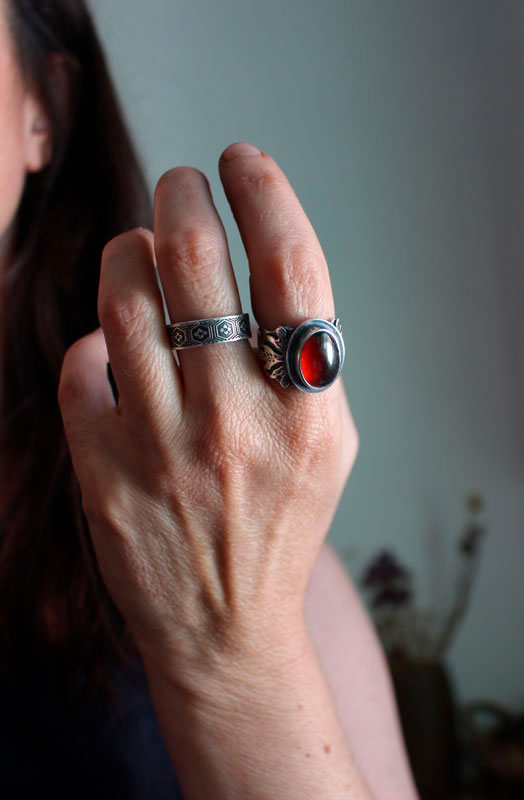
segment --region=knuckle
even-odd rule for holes
[[[208,443],[208,458],[214,483],[219,487],[220,496],[225,497],[241,492],[254,473],[258,470],[263,453],[268,450],[261,441],[257,441],[256,432],[249,436],[239,436],[237,431],[230,429],[227,436],[215,436]]]
[[[222,427],[222,436],[216,439],[221,455],[221,463],[229,470],[243,474],[252,462],[258,460],[265,449],[264,444],[259,434],[259,429],[255,426],[251,427],[243,425],[240,420],[232,420],[227,427]]]
[[[112,337],[125,337],[131,339],[148,330],[150,325],[151,307],[147,298],[142,295],[124,290],[118,290],[118,293],[112,292],[104,296],[99,303],[98,313],[105,334]]]
[[[233,398],[222,397],[209,398],[201,412],[202,417],[196,424],[199,444],[197,450],[206,462],[215,472],[224,477],[246,474],[252,463],[261,457],[267,448],[267,442],[263,437],[263,431],[251,411],[242,411],[241,405]]]
[[[82,346],[79,339],[66,350],[63,359],[59,379],[57,394],[59,404],[68,404],[85,395],[85,386],[84,373],[75,368],[76,359]]]
[[[266,271],[266,277],[269,293],[286,298],[286,302],[298,310],[309,307],[313,303],[323,303],[325,294],[324,285],[325,280],[318,251],[313,245],[301,240],[290,243],[281,244],[274,248],[265,261]]]
[[[78,401],[85,397],[85,387],[81,379],[69,375],[65,376],[61,376],[58,387],[57,396],[59,406],[63,409],[68,407],[77,405]]]
[[[87,485],[82,487],[82,501],[84,510],[90,522],[94,522],[107,530],[119,530],[132,529],[136,516],[136,489],[115,472],[113,463],[101,463],[99,471],[94,473]]]
[[[138,296],[128,289],[127,282],[122,280],[116,281],[112,280],[110,275],[106,274],[113,262],[134,256],[142,249],[151,250],[154,237],[153,233],[145,228],[134,228],[115,237],[106,244],[102,252],[101,263],[101,278],[97,302],[97,310],[100,321],[111,326],[115,322],[115,332],[118,332],[121,321],[130,323],[137,318],[137,314],[143,315],[148,305],[144,297]],[[103,323],[104,332],[107,332]]]
[[[211,232],[203,227],[190,226],[173,232],[160,243],[158,249],[158,259],[177,271],[177,275],[184,281],[190,283],[212,275],[220,259],[219,245],[215,233]]]
[[[308,408],[302,407],[301,413],[294,416],[290,415],[289,423],[286,433],[287,442],[293,457],[306,462],[308,466],[325,464],[329,462],[335,453],[339,451],[341,440],[341,420],[338,414],[333,413],[331,409],[319,408],[315,402]]]
[[[99,491],[94,491],[83,494],[82,499],[82,506],[86,517],[90,525],[101,531],[106,535],[110,533],[116,536],[125,536],[125,532],[128,527],[128,519],[129,515],[125,508],[120,505],[118,498],[104,494]]]

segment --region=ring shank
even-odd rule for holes
[[[173,323],[166,326],[171,350],[178,350],[214,344],[227,343],[249,339],[251,335],[249,313]]]

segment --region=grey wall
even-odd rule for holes
[[[524,19],[519,1],[399,0],[265,0],[149,0],[91,0],[123,100],[145,162],[152,188],[164,170],[176,165],[194,165],[211,175],[216,205],[226,225],[246,311],[249,307],[246,257],[218,179],[217,162],[222,149],[236,139],[254,142],[273,156],[287,174],[315,228],[331,267],[338,312],[343,321],[348,354],[344,378],[361,438],[361,451],[329,536],[357,579],[368,558],[381,547],[393,548],[415,573],[422,605],[449,602],[455,560],[454,544],[464,520],[463,497],[472,488],[486,495],[488,533],[470,611],[448,658],[461,699],[485,698],[524,705],[524,581],[524,429],[522,224],[523,151]]]

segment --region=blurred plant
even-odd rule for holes
[[[362,582],[380,637],[388,657],[399,657],[421,660],[441,661],[450,647],[451,642],[467,610],[479,560],[480,542],[486,530],[477,519],[484,507],[483,497],[472,492],[466,499],[468,518],[464,530],[457,544],[459,564],[451,607],[445,612],[431,610],[425,611],[416,607],[414,586],[412,574],[399,562],[393,552],[386,550],[381,552],[372,560],[363,573]]]

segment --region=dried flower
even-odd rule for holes
[[[484,528],[476,523],[471,523],[466,529],[458,544],[459,546],[459,551],[468,557],[474,557],[477,553],[481,537],[484,533]]]
[[[466,502],[468,509],[473,513],[479,513],[484,507],[484,500],[481,494],[475,493],[471,493],[467,495]]]
[[[362,577],[362,583],[368,593],[368,598],[385,651],[390,657],[394,654],[408,658],[424,658],[438,662],[444,657],[468,609],[473,582],[477,571],[481,540],[486,530],[477,520],[477,516],[485,507],[484,499],[480,494],[472,492],[466,496],[466,506],[469,512],[469,518],[457,544],[459,561],[455,587],[449,608],[442,611],[425,611],[415,606],[413,584],[411,574],[389,550],[381,551],[369,564]]]
[[[362,579],[363,586],[369,589],[376,587],[383,587],[388,585],[394,581],[403,581],[408,579],[409,575],[407,571],[391,553],[387,551],[382,551],[370,564]]]
[[[413,595],[411,589],[405,586],[390,586],[392,587],[387,587],[377,593],[372,600],[372,607],[376,609],[383,606],[391,606],[398,607],[407,604]]]

